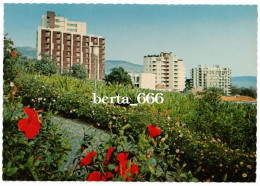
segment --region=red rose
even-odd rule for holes
[[[87,181],[101,181],[101,176],[99,172],[95,171],[91,173],[90,173],[88,177]]]
[[[106,181],[107,179],[108,178],[114,177],[112,176],[114,175],[110,172],[105,172],[105,174],[101,174],[100,172],[95,171],[91,173],[90,173],[88,177],[87,181]]]
[[[81,167],[83,165],[88,165],[92,163],[92,158],[93,156],[97,156],[97,153],[94,151],[92,151],[84,157],[81,161],[79,165]]]
[[[106,160],[104,164],[106,166],[110,165],[109,164],[109,160],[114,150],[114,148],[109,148],[106,156]]]
[[[132,166],[130,171],[132,176],[133,174],[134,176],[135,172],[137,177],[139,173],[139,168],[133,161]]]
[[[24,118],[19,120],[18,126],[21,131],[24,132],[25,132],[25,136],[29,139],[33,139],[38,133],[41,128],[40,123],[39,119],[38,121],[38,116],[37,112],[34,112],[33,109],[28,108],[30,107],[25,107],[24,111],[27,115],[29,117],[24,119]]]
[[[161,134],[162,131],[156,127],[151,124],[148,125],[148,126],[150,137],[152,137],[152,138],[157,136]]]
[[[129,153],[121,152],[122,153],[118,153],[117,158],[117,159],[119,162],[127,160],[127,159],[129,155]]]

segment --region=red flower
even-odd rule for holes
[[[17,56],[17,52],[14,51],[11,53],[12,57],[16,57]]]
[[[161,134],[162,131],[156,127],[151,124],[148,125],[148,126],[150,137],[152,137],[152,138],[157,136]]]
[[[110,172],[105,172],[105,174],[101,174],[100,172],[95,171],[91,173],[90,173],[88,177],[87,181],[106,181],[107,179],[108,178],[114,177],[112,176],[114,175]]]
[[[122,177],[125,173],[127,166],[127,162],[129,161],[125,160],[124,161],[120,161],[119,164],[120,165],[116,167],[115,171],[119,173],[119,175],[120,173]]]
[[[95,171],[91,173],[90,173],[88,177],[87,181],[101,181],[101,174],[99,172]]]
[[[38,133],[41,128],[40,124],[40,120],[39,122],[37,112],[34,112],[33,109],[28,108],[30,107],[25,107],[24,111],[28,116],[29,117],[24,119],[24,118],[19,120],[18,126],[21,131],[24,132],[25,132],[25,136],[29,139],[33,139]]]
[[[106,178],[110,178],[114,176],[113,175],[111,172],[105,172],[105,176]]]
[[[97,153],[94,151],[92,151],[84,157],[81,161],[79,165],[81,167],[83,165],[88,165],[92,163],[92,158],[93,156],[97,156]]]
[[[132,166],[130,171],[132,176],[133,174],[134,176],[135,172],[137,177],[139,173],[139,168],[133,161]]]
[[[121,152],[122,153],[118,153],[117,158],[117,159],[119,162],[127,160],[127,159],[129,155],[129,153]]]
[[[14,86],[14,92],[17,92],[17,88],[18,87]]]
[[[109,164],[109,160],[114,150],[114,148],[109,148],[106,156],[106,160],[104,164],[106,166],[110,165]]]

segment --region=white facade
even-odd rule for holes
[[[85,22],[70,21],[69,22],[67,18],[63,17],[59,17],[55,16],[55,26],[54,24],[55,30],[63,32],[75,32],[81,34],[86,34],[87,32],[87,26]],[[43,15],[42,18],[41,23],[41,27],[44,28],[49,28],[50,26],[49,24],[49,20],[46,15]]]
[[[213,67],[208,67],[205,65],[199,65],[198,68],[193,68],[191,71],[191,87],[195,89],[202,88],[207,88],[214,87],[223,89],[224,93],[227,95],[231,94],[230,93],[230,86],[231,70],[228,68],[222,68],[217,65]]]
[[[132,82],[135,86],[140,88],[147,89],[155,90],[155,74],[149,73],[129,73],[129,74],[131,77]]]
[[[159,55],[149,55],[144,57],[144,72],[147,73],[151,73],[155,74],[155,85],[162,85],[167,89],[175,90],[179,91],[183,91],[185,87],[185,67],[182,59],[181,59],[177,56],[171,54],[173,53],[163,53],[163,52]]]

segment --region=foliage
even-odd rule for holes
[[[64,164],[66,160],[67,151],[71,149],[68,146],[68,141],[61,132],[58,126],[51,122],[49,118],[51,116],[47,113],[43,113],[38,120],[38,115],[36,111],[30,118],[24,120],[24,107],[22,103],[22,97],[17,94],[22,91],[22,86],[19,75],[20,72],[15,70],[19,66],[17,57],[20,55],[15,52],[16,48],[12,48],[13,42],[5,38],[5,48],[4,65],[5,73],[9,76],[4,79],[4,98],[3,127],[3,174],[2,176],[3,180],[59,180],[66,176],[66,171],[64,168]],[[41,129],[37,136],[27,138],[24,133],[19,130],[18,125],[19,121],[26,120],[29,124],[22,125],[29,130],[34,130],[32,124],[32,118],[39,124],[41,120]],[[34,95],[32,91],[30,95]],[[31,114],[25,113],[29,116]]]
[[[175,161],[177,161],[182,165],[186,164],[185,171],[191,170],[200,181],[210,180],[217,181],[254,181],[255,177],[256,125],[256,107],[248,104],[239,104],[225,103],[219,99],[219,94],[207,90],[201,98],[196,98],[189,94],[170,93],[164,93],[164,98],[166,101],[162,104],[145,104],[130,108],[112,105],[92,105],[93,82],[85,83],[72,78],[56,76],[51,77],[30,75],[23,74],[22,80],[24,85],[21,95],[27,100],[26,104],[29,104],[34,107],[48,109],[59,112],[65,116],[84,119],[88,122],[93,123],[96,127],[110,130],[114,133],[120,135],[120,131],[126,126],[131,126],[124,129],[124,136],[133,136],[136,144],[139,140],[138,136],[144,132],[149,123],[159,126],[164,131],[164,135],[168,134],[167,144],[169,145],[169,154],[175,155]],[[130,97],[135,102],[140,89],[132,89],[119,85],[105,85],[99,82],[98,87],[98,96],[114,96],[118,94]],[[31,91],[36,92],[33,99],[30,93]],[[39,86],[45,86],[41,90]]]
[[[87,78],[86,70],[84,69],[82,65],[78,64],[74,64],[73,66],[72,64],[72,71],[71,75],[76,78],[83,79]]]
[[[59,126],[56,125],[49,120],[49,115],[44,113],[41,117],[45,119],[41,124],[42,129],[40,131],[37,137],[31,140],[28,140],[23,133],[19,130],[17,126],[19,119],[23,117],[24,113],[23,109],[23,105],[20,103],[11,102],[11,103],[7,100],[4,105],[4,118],[3,126],[4,124],[3,137],[3,180],[59,180],[66,175],[66,171],[63,166],[67,159],[66,152],[71,148],[67,145],[69,141],[65,139],[59,129]]]
[[[238,88],[235,86],[231,86],[231,93],[233,96],[238,95],[249,96],[255,99],[257,98],[257,93],[255,89],[251,87],[252,88]]]
[[[17,49],[13,47],[14,44],[12,40],[7,38],[7,33],[4,37],[4,49],[3,53],[4,57],[3,64],[3,74],[4,72],[3,78],[5,81],[5,83],[12,82],[15,78],[17,74],[18,70],[16,63],[17,64],[20,54],[21,53],[18,53]]]
[[[92,172],[96,171],[104,174],[108,172],[113,174],[113,178],[108,179],[114,181],[129,181],[127,180],[136,181],[190,181],[194,182],[199,181],[195,178],[194,178],[191,172],[186,172],[183,170],[186,165],[180,166],[179,163],[174,160],[174,156],[170,155],[167,149],[168,145],[158,138],[149,138],[145,130],[140,136],[139,134],[137,142],[130,134],[128,137],[124,136],[124,131],[131,125],[129,125],[122,128],[119,133],[119,136],[112,134],[110,138],[97,144],[93,145],[94,136],[90,136],[86,135],[83,142],[81,142],[81,148],[78,152],[78,157],[74,161],[75,167],[72,175],[73,179],[82,179],[86,180]],[[126,171],[122,173],[116,171],[119,162],[117,156],[120,153],[128,154],[127,163],[127,167],[129,170],[134,162],[138,168],[138,173],[134,174]],[[86,155],[93,150],[97,153],[97,157],[93,157],[93,162],[89,165],[80,167],[79,164]],[[113,151],[107,162],[106,159],[107,153],[109,148],[113,148]]]
[[[251,182],[256,180],[256,106],[248,104],[241,104],[227,103],[219,99],[220,93],[211,89],[196,97],[187,93],[163,92],[164,104],[140,104],[136,107],[127,107],[111,104],[93,104],[92,97],[94,80],[83,80],[66,76],[46,76],[29,72],[28,68],[20,68],[21,72],[15,70],[21,63],[17,64],[17,56],[16,49],[11,47],[13,42],[6,40],[4,65],[6,75],[4,81],[4,109],[3,116],[4,120],[3,141],[3,180],[85,180],[95,171],[104,174],[109,171],[113,174],[113,180],[118,181],[128,180],[131,175],[133,181],[197,181],[194,177],[201,181],[222,181]],[[50,112],[72,118],[79,118],[91,123],[96,127],[111,132],[111,137],[94,145],[95,136],[85,136],[77,157],[72,163],[75,168],[66,170],[64,166],[67,158],[74,158],[67,157],[68,141],[61,132],[60,127],[49,121]],[[24,134],[17,127],[19,120],[24,117],[23,105],[40,110],[46,111],[40,117],[42,129],[34,139],[28,141]],[[97,82],[97,92],[100,97],[106,96],[110,97],[118,95],[129,97],[131,103],[137,103],[136,97],[139,93],[158,92],[133,88],[129,85]],[[116,156],[121,152],[126,152],[130,154],[127,164],[127,168],[133,166],[132,161],[140,168],[138,175],[117,173],[116,168],[119,164]],[[85,155],[93,150],[97,152],[89,165],[80,167],[79,163]],[[147,132],[149,123],[162,131],[152,138]],[[111,147],[115,149],[109,161],[109,166],[104,165],[107,151]]]
[[[55,60],[51,59],[52,58],[48,55],[44,53],[39,54],[41,55],[41,60],[37,60],[35,66],[35,71],[36,71],[42,74],[47,75],[51,75],[56,73],[57,72],[57,68],[54,64]]]
[[[111,69],[111,70],[110,74],[109,74],[105,76],[105,80],[107,83],[116,84],[129,85],[127,84],[132,85],[132,83],[130,75],[128,75],[128,73],[121,67],[117,67],[119,68],[115,68]]]

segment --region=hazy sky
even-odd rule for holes
[[[143,56],[147,55],[158,54],[161,52],[171,52],[183,59],[186,69],[186,76],[189,77],[191,68],[196,67],[200,64],[206,64],[210,66],[217,64],[221,66],[231,68],[232,72],[232,76],[256,76],[257,72],[256,64],[257,62],[257,6],[247,5],[246,6],[240,5],[123,5],[65,4],[4,4],[4,33],[9,33],[9,36],[13,39],[16,46],[30,46],[36,48],[36,32],[41,20],[41,15],[46,15],[47,11],[55,11],[56,15],[66,17],[72,21],[78,21],[87,22],[87,33],[92,34],[101,35],[106,38],[106,59],[123,60],[138,64],[143,64]]]

